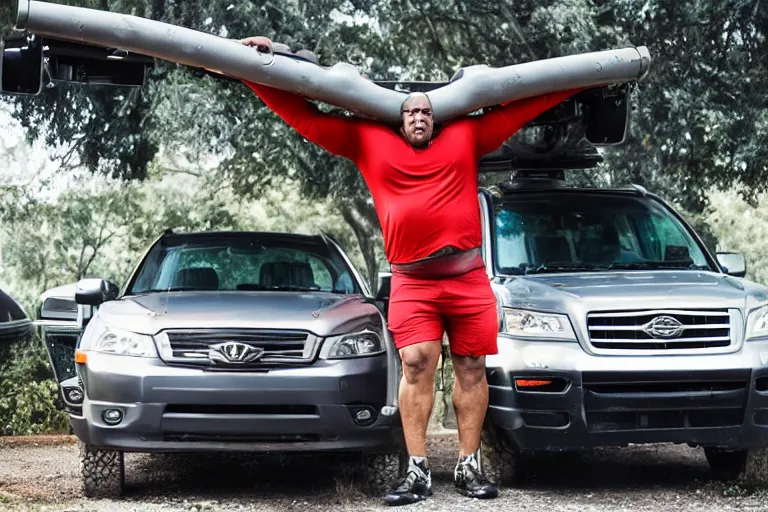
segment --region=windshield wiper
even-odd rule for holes
[[[608,266],[608,270],[663,270],[667,269],[684,270],[708,270],[708,266],[695,265],[693,260],[687,259],[689,260],[666,261],[650,261],[628,262],[614,262]]]
[[[532,265],[526,267],[524,273],[526,274],[550,273],[576,271],[593,271],[606,269],[603,267],[592,264],[584,263],[558,262],[550,262],[552,263],[541,264],[536,266]]]
[[[158,293],[163,292],[186,291],[210,291],[194,287],[167,287],[165,288],[158,288],[150,289],[139,292],[134,293],[138,295],[141,294]]]
[[[315,291],[321,291],[321,287],[307,287],[291,285],[274,285],[274,286],[250,283],[243,283],[236,286],[238,291],[304,291],[308,292]]]
[[[695,265],[693,261],[689,260],[663,261],[615,262],[602,265],[588,263],[556,262],[543,263],[538,265],[528,264],[524,264],[519,267],[509,267],[503,269],[503,273],[510,275],[525,275],[547,273],[592,271],[594,272],[614,270],[662,270],[666,269],[683,270],[709,270],[709,267],[705,265]]]

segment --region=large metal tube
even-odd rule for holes
[[[340,107],[367,117],[394,124],[399,122],[404,93],[382,87],[361,76],[354,66],[342,62],[328,68],[282,55],[264,54],[235,41],[198,31],[135,16],[32,0],[18,0],[16,28],[42,36],[125,50],[185,65],[217,71],[232,77],[272,86]],[[437,122],[443,122],[483,107],[559,90],[636,81],[646,73],[650,60],[647,50],[641,47],[583,54],[531,62],[499,68],[475,65],[459,71],[460,78],[430,93]]]
[[[263,54],[236,41],[194,30],[135,16],[32,0],[19,0],[16,27],[38,35],[112,48],[118,48],[185,65],[219,71],[230,76],[272,86],[294,92],[381,120],[397,122],[400,106],[404,97],[403,93],[383,88],[362,77],[354,66],[342,62],[327,69],[309,62],[278,55]]]
[[[590,53],[540,60],[499,68],[493,68],[483,65],[471,66],[460,70],[450,83],[428,93],[432,104],[436,123],[447,121],[452,117],[465,114],[486,106],[501,104],[514,99],[520,99],[568,89],[638,81],[647,73],[650,63],[650,55],[646,47],[641,47]]]

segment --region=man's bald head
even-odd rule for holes
[[[401,129],[404,137],[413,147],[420,148],[426,147],[432,138],[434,131],[433,119],[431,102],[425,93],[418,92],[409,94],[403,102],[401,106],[402,125]]]

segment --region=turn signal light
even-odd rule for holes
[[[520,379],[516,379],[516,386],[523,388],[530,388],[541,387],[549,385],[553,382],[551,379],[537,380]]]
[[[558,377],[550,378],[539,378],[521,377],[514,379],[515,389],[521,392],[550,393],[561,393],[569,389],[570,383],[567,379]]]
[[[86,364],[87,358],[86,353],[82,351],[78,350],[76,350],[75,355],[75,362],[79,364]]]

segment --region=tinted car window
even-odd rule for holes
[[[517,274],[542,265],[584,266],[598,269],[631,267],[634,263],[639,268],[644,264],[652,263],[679,268],[708,268],[707,259],[698,244],[682,224],[661,204],[653,199],[627,196],[610,196],[606,194],[521,194],[495,206],[495,253],[497,270],[502,273]]]
[[[1,290],[0,291],[0,366],[8,357],[11,346],[19,342],[32,340],[34,331],[33,324],[19,304],[16,300]]]
[[[127,290],[127,294],[137,294],[155,291],[178,290],[185,291],[252,291],[256,290],[321,291],[340,293],[360,293],[359,288],[352,276],[351,270],[338,253],[332,250],[326,244],[298,238],[286,238],[241,234],[229,236],[189,236],[177,235],[163,239],[151,249],[137,271],[136,277]]]
[[[12,298],[0,289],[0,323],[11,322],[21,320],[26,320],[28,317],[18,303]]]

